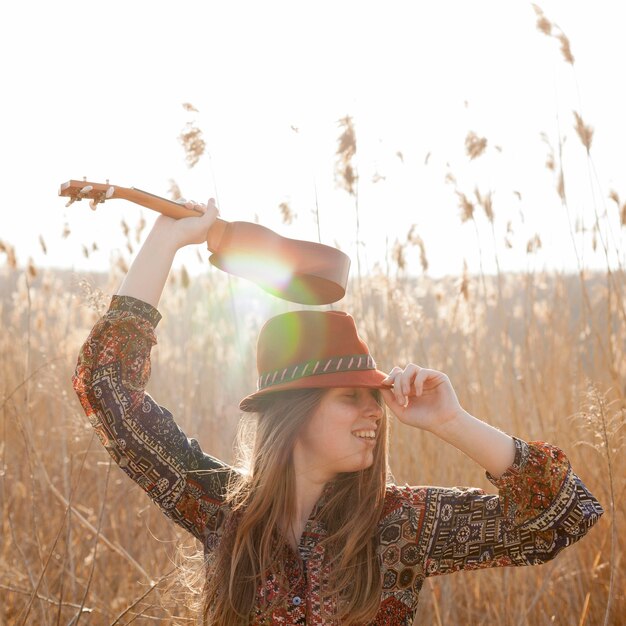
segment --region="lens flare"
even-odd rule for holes
[[[229,273],[249,279],[267,288],[279,291],[284,290],[292,280],[292,270],[287,263],[267,255],[256,253],[255,254],[241,252],[220,256],[220,268]]]
[[[216,267],[233,275],[239,276],[254,282],[269,293],[280,298],[303,304],[326,304],[337,300],[344,296],[344,292],[341,286],[314,273],[315,267],[310,274],[294,273],[294,262],[285,256],[279,256],[271,251],[256,252],[233,250],[220,254],[213,254],[210,258],[210,262]]]

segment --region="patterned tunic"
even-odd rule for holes
[[[540,564],[554,558],[562,549],[581,539],[604,511],[573,471],[563,452],[550,444],[517,440],[514,464],[498,479],[486,475],[499,491],[499,495],[488,495],[479,489],[420,487],[389,485],[378,529],[382,592],[380,608],[372,625],[411,625],[416,610],[419,592],[426,577],[465,570],[499,566]],[[100,439],[117,464],[142,487],[167,516],[195,536],[210,553],[218,543],[229,513],[224,494],[231,467],[203,452],[196,440],[186,438],[169,411],[155,402],[144,390],[150,375],[150,349],[156,343],[155,329],[161,317],[154,307],[131,297],[114,296],[108,312],[98,321],[81,350],[73,380],[78,397]],[[320,591],[325,577],[325,554],[320,542],[327,534],[316,514],[330,486],[311,513],[300,542],[298,555],[285,544],[285,562],[290,588],[281,590],[271,576],[265,589],[258,590],[258,600],[283,598],[270,616],[256,609],[249,622],[257,626],[273,624],[325,624]]]

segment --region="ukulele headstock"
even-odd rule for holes
[[[71,180],[62,184],[59,190],[59,196],[69,197],[66,207],[77,201],[81,201],[84,199],[90,199],[90,206],[94,211],[98,204],[102,203],[106,200],[114,197],[115,193],[115,187],[109,184],[108,179],[104,184],[100,183],[90,182],[83,178],[83,181]]]

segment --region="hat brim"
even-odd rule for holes
[[[376,369],[368,370],[330,373],[307,377],[292,381],[272,386],[256,392],[247,396],[240,402],[239,407],[243,412],[256,412],[259,405],[259,400],[277,392],[299,389],[354,387],[380,389],[384,388],[391,389],[392,385],[387,383],[383,384],[383,380],[387,378],[388,374]]]

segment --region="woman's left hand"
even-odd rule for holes
[[[392,369],[384,383],[393,385],[393,389],[382,389],[382,394],[386,403],[402,423],[426,430],[435,430],[456,417],[463,411],[448,376],[444,373],[439,371],[420,367],[410,362],[404,369],[396,366]]]

